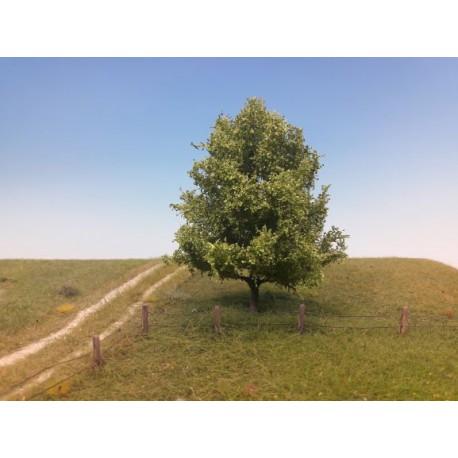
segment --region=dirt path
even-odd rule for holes
[[[183,268],[179,268],[155,283],[142,294],[141,301],[135,303],[130,306],[122,317],[103,331],[100,335],[100,340],[102,341],[114,333],[132,317],[138,308],[142,305],[143,301],[149,297],[152,293],[167,282],[179,272],[183,270]],[[56,370],[52,368],[38,374],[35,377],[19,387],[8,392],[3,399],[10,399],[19,397],[25,399],[24,395],[27,391],[49,379]],[[91,349],[91,344],[90,344],[66,356],[65,360],[61,360],[57,363],[61,363],[66,360],[70,360],[74,358],[78,358]]]
[[[107,294],[100,300],[96,303],[80,311],[73,320],[60,330],[53,333],[14,352],[0,358],[0,367],[6,367],[12,365],[21,360],[35,354],[39,351],[57,340],[66,336],[74,329],[78,326],[88,317],[96,312],[122,293],[135,286],[147,276],[159,268],[163,264],[156,264]]]

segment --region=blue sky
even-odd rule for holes
[[[153,257],[172,252],[174,233],[180,222],[168,205],[179,200],[180,190],[193,186],[186,173],[202,154],[189,145],[206,139],[219,112],[235,116],[249,96],[263,96],[268,108],[279,112],[293,124],[303,128],[307,143],[324,156],[319,184],[332,184],[328,222],[347,231],[350,256],[400,256],[432,258],[458,267],[458,218],[457,214],[458,184],[458,59],[426,58],[181,58],[89,58],[54,58],[22,59],[0,58],[0,258],[104,258]]]

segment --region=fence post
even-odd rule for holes
[[[305,326],[305,306],[306,305],[302,304],[299,306],[298,325],[298,329],[300,334],[303,334]]]
[[[216,305],[214,308],[214,324],[215,330],[218,335],[221,333],[221,310],[219,305]]]
[[[149,305],[146,303],[145,302],[142,306],[142,332],[143,334],[147,334],[149,330]]]
[[[100,344],[100,338],[97,334],[92,337],[93,349],[93,367],[97,367],[101,365]]]
[[[407,333],[408,327],[409,325],[408,320],[409,314],[409,310],[407,306],[403,306],[402,313],[400,319],[400,335],[403,336]]]

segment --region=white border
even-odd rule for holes
[[[132,0],[128,2],[101,0],[40,0],[4,0],[0,7],[0,56],[38,57],[49,56],[91,56],[158,56],[190,57],[199,56],[222,57],[287,56],[457,56],[458,47],[455,7],[451,0],[422,1],[402,0],[371,1],[363,0],[285,0],[280,3],[256,0],[234,0],[230,2],[218,2],[207,0],[175,0],[161,1]]]

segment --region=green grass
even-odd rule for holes
[[[93,335],[99,335],[103,333],[123,316],[131,305],[140,301],[145,290],[169,274],[176,270],[176,266],[166,266],[162,265],[146,276],[135,286],[124,292],[112,300],[105,306],[96,311],[89,316],[67,336],[57,340],[32,356],[19,361],[13,365],[0,369],[0,399],[23,399],[28,396],[28,388],[22,383],[32,378],[46,368],[52,367],[61,361],[72,359],[75,351],[82,351],[89,354],[81,360],[77,360],[69,364],[58,365],[55,369],[55,377],[68,376],[68,370],[73,370],[75,365],[84,367],[90,359],[90,347]],[[117,325],[118,329],[102,343],[104,348],[128,331],[137,333],[141,328],[141,321],[139,316],[124,325]],[[52,317],[66,315],[66,323],[74,319],[75,309],[70,312],[64,314],[53,311]],[[59,321],[52,321],[53,326],[60,325]],[[23,392],[16,393],[15,388],[20,388]],[[60,327],[55,327],[50,331],[57,331]],[[23,333],[31,331],[24,328]],[[119,286],[119,280],[115,286]]]
[[[0,356],[60,328],[82,308],[96,302],[108,292],[147,268],[158,260],[0,260]],[[62,293],[62,286],[71,286],[79,292],[76,296],[66,297]],[[62,305],[73,305],[72,313],[60,313],[55,309]]]
[[[150,334],[141,337],[137,325],[128,327],[117,336],[117,341],[104,355],[105,365],[97,370],[90,370],[72,378],[65,397],[61,397],[53,391],[39,395],[38,399],[101,400],[403,400],[458,400],[458,331],[456,318],[445,318],[446,309],[458,313],[458,271],[435,261],[396,259],[351,259],[327,269],[325,283],[316,290],[301,292],[296,296],[267,285],[260,294],[265,311],[255,318],[248,313],[248,289],[242,282],[219,283],[199,276],[190,277],[184,272],[174,284],[167,285],[154,297]],[[406,337],[400,337],[397,330],[399,313],[404,305],[410,306],[412,325],[433,323],[438,327],[412,327]],[[309,326],[303,335],[296,333],[297,307],[305,302]],[[222,305],[223,334],[217,338],[212,327],[212,311],[215,304]],[[381,318],[338,318],[326,316],[331,314],[364,315],[388,315]],[[387,329],[344,329],[337,326],[356,327],[387,326]],[[319,323],[334,327],[316,327]],[[67,375],[76,369],[68,368]]]

